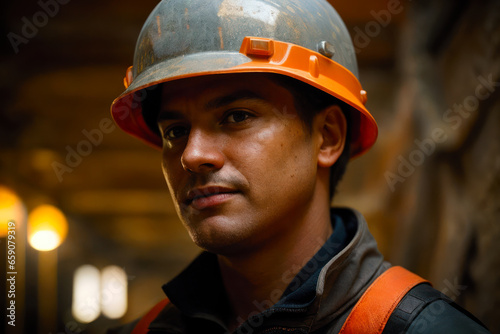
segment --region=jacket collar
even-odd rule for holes
[[[344,238],[335,233],[331,237],[294,279],[279,302],[269,309],[262,303],[262,313],[249,318],[239,329],[243,333],[258,326],[270,327],[279,325],[289,327],[302,328],[305,333],[328,325],[340,328],[352,307],[366,289],[389,265],[384,262],[382,257],[362,215],[357,211],[349,209],[332,209],[332,217],[336,217],[343,224]],[[215,323],[220,326],[221,332],[225,331],[224,323],[230,311],[221,278],[216,255],[204,252],[197,258],[178,276],[162,288],[179,311],[189,318]],[[151,328],[162,328],[161,322],[165,320],[161,315],[151,323]],[[293,283],[300,282],[298,290],[292,288]],[[312,271],[306,268],[317,265],[318,270]]]
[[[341,216],[347,227],[356,225],[356,232],[346,247],[329,261],[322,269],[318,279],[316,290],[317,302],[320,306],[312,329],[320,328],[328,324],[340,330],[351,309],[365,291],[378,276],[390,267],[389,263],[385,262],[377,247],[377,243],[369,231],[367,224],[363,216],[357,211],[350,209],[336,209],[337,214]]]

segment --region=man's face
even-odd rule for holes
[[[234,254],[238,252],[264,246],[266,242],[276,242],[281,238],[287,237],[310,206],[315,186],[317,170],[318,136],[306,129],[295,108],[293,97],[289,91],[275,83],[264,74],[235,74],[195,78],[164,84],[161,107],[158,122],[163,138],[163,157],[162,168],[178,213],[196,244],[205,249],[221,254]]]

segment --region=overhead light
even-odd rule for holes
[[[68,224],[65,215],[57,208],[51,205],[42,205],[35,208],[28,216],[28,241],[32,247],[40,251],[49,251],[58,247],[64,240],[68,231]]]
[[[15,192],[8,188],[4,186],[0,186],[0,238],[5,237],[8,232],[8,223],[13,222],[18,228],[18,224],[23,224],[25,217],[25,211],[24,206],[22,202]]]
[[[100,306],[100,273],[98,269],[91,265],[83,265],[76,270],[74,276],[73,289],[72,312],[74,318],[81,323],[89,323],[97,319],[101,311]]]
[[[126,313],[127,307],[127,277],[125,272],[122,268],[115,266],[108,266],[103,269],[101,273],[101,305],[102,313],[107,317],[111,319],[117,319],[122,317]]]

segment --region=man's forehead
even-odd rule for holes
[[[243,100],[271,100],[282,99],[285,90],[272,80],[264,73],[251,73],[247,74],[218,75],[198,77],[180,80],[163,84],[162,93],[162,110],[175,109],[177,106],[188,103],[192,104],[196,103],[207,109],[212,109],[228,105],[236,101]]]

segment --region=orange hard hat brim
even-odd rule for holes
[[[114,119],[118,126],[128,133],[157,148],[162,148],[162,141],[159,135],[150,129],[143,118],[142,112],[141,101],[147,97],[147,88],[162,83],[182,79],[201,76],[235,73],[254,73],[259,72],[285,75],[307,83],[327,93],[344,102],[351,107],[351,157],[359,156],[370,148],[376,140],[378,133],[378,128],[376,122],[365,106],[366,100],[366,93],[355,76],[343,66],[320,54],[298,45],[262,38],[246,37],[243,42],[239,54],[229,54],[230,59],[239,58],[232,66],[227,66],[228,62],[219,54],[210,65],[203,64],[207,70],[198,70],[194,61],[190,67],[188,56],[176,62],[174,70],[166,64],[145,70],[136,78],[132,79],[132,68],[128,68],[127,75],[124,80],[127,90],[112,103],[111,111]]]

